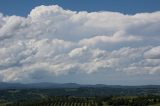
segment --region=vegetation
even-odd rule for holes
[[[86,87],[84,88],[66,88],[46,89],[10,89],[0,90],[0,106],[122,106],[160,106],[160,89],[158,88],[127,88],[117,87],[119,88],[106,87],[102,87],[94,88],[90,87]]]
[[[157,96],[150,95],[146,96],[133,96],[135,97],[129,96],[118,96],[100,97],[77,97],[63,96],[59,97],[55,96],[56,97],[50,97],[37,100],[27,101],[29,100],[23,100],[11,102],[2,103],[0,106],[111,106],[118,106],[122,105],[129,106],[146,106],[150,105],[155,106],[159,103],[160,103],[160,96]]]

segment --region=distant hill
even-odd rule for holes
[[[0,85],[0,89],[20,89],[35,88],[45,89],[48,88],[75,88],[83,86],[82,85],[74,83],[66,83],[62,84],[54,83],[32,83],[28,84],[14,83],[5,83],[1,82]]]
[[[0,89],[31,89],[35,88],[40,89],[44,89],[59,88],[76,88],[91,87],[102,88],[102,87],[117,88],[160,88],[160,85],[151,85],[135,86],[129,86],[113,85],[108,85],[100,84],[90,85],[71,83],[62,83],[64,84],[56,83],[45,83],[47,82],[39,83],[32,83],[28,84],[16,83],[8,83],[0,82]]]

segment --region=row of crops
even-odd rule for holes
[[[22,99],[18,101],[9,102],[3,105],[0,104],[0,106],[109,106],[107,105],[114,106],[144,106],[155,105],[160,106],[160,96],[156,95],[140,96],[119,96],[101,97],[69,97],[71,96],[63,97],[48,97],[43,95],[43,98],[39,99],[30,100],[25,99],[25,100]]]
[[[26,102],[20,101],[22,102],[17,102],[10,104],[6,105],[9,106],[99,106],[98,103],[99,105],[98,101],[97,101],[93,98],[51,98],[53,99],[46,100],[40,101],[42,100],[35,101],[37,102],[31,101]]]

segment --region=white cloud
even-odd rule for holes
[[[126,34],[122,31],[116,33],[112,36],[104,36],[106,35],[100,36],[96,36],[88,39],[84,39],[79,42],[80,45],[94,46],[99,44],[100,43],[108,44],[106,43],[112,44],[124,42],[130,42],[139,41],[142,39],[140,37],[136,37],[128,35],[124,35]]]
[[[144,55],[145,58],[154,59],[160,59],[160,46],[156,46],[158,47],[153,47],[153,48],[145,52]]]
[[[147,13],[143,13],[132,15],[125,15],[121,13],[115,12],[93,12],[89,13],[84,11],[80,12],[73,11],[69,10],[66,10],[56,5],[52,6],[40,6],[33,9],[27,17],[13,16],[5,16],[2,14],[0,14],[0,81],[26,81],[26,82],[50,80],[54,77],[69,74],[77,73],[90,74],[95,72],[100,73],[104,71],[111,71],[113,74],[120,71],[122,73],[145,74],[154,74],[159,71],[160,61],[159,63],[160,55],[159,53],[160,49],[159,45],[160,39],[160,29],[159,31],[160,23],[160,12]]]

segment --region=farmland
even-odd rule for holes
[[[36,88],[24,89],[1,89],[0,92],[0,106],[106,106],[110,105],[115,106],[123,105],[132,106],[156,106],[160,104],[160,90],[159,86],[136,87],[125,87],[119,86],[121,87],[113,86],[109,86],[105,87],[82,87],[64,88],[60,88],[40,89]]]

